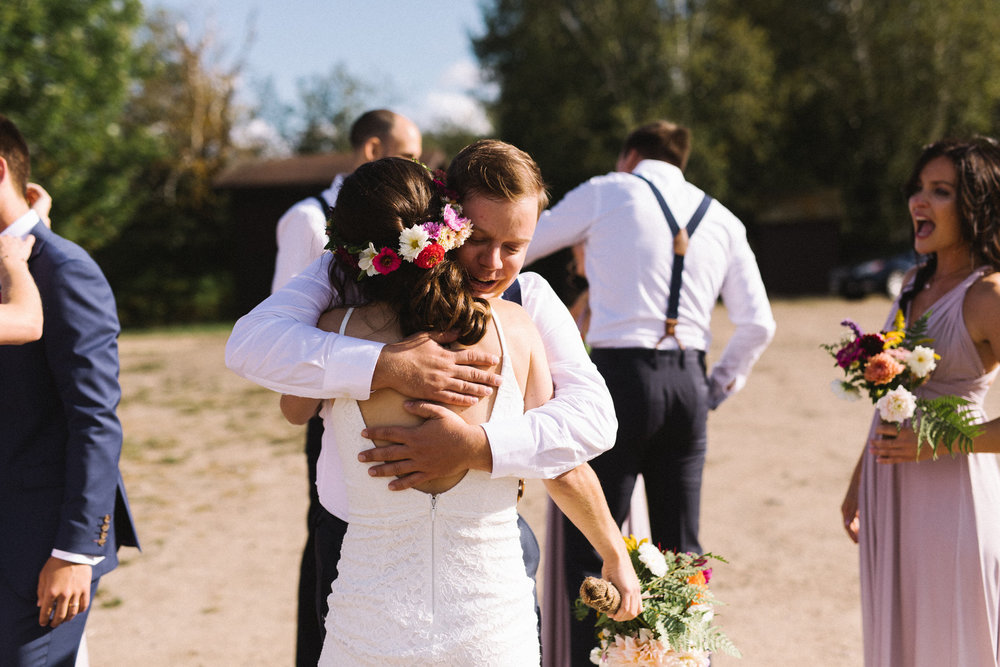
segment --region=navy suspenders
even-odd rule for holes
[[[638,174],[633,174],[647,183],[652,190],[659,204],[673,235],[673,247],[674,257],[666,317],[666,332],[663,338],[675,335],[675,328],[678,321],[679,298],[681,290],[684,259],[690,237],[695,232],[713,199],[706,193],[701,202],[685,228],[681,229],[662,195],[651,181]]]

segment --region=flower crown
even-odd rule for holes
[[[338,239],[332,227],[328,227],[329,242],[326,247],[332,250],[336,256],[358,270],[358,281],[366,276],[385,275],[398,269],[403,261],[412,262],[422,269],[430,269],[441,261],[447,252],[462,246],[471,234],[472,224],[470,220],[462,216],[462,206],[456,201],[457,195],[445,186],[442,172],[438,170],[432,174],[432,179],[442,198],[441,219],[422,222],[403,229],[399,235],[398,245],[396,249],[386,246],[376,249],[371,241],[365,245],[344,243]]]

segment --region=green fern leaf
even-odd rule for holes
[[[968,453],[973,451],[973,440],[982,432],[982,428],[974,422],[975,415],[968,409],[969,400],[954,396],[943,396],[932,399],[918,399],[917,403],[918,411],[913,421],[913,427],[917,435],[918,453],[923,446],[930,446],[935,460],[939,455],[938,447],[944,447],[953,457],[958,453]]]

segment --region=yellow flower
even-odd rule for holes
[[[902,310],[897,310],[894,320],[892,330],[884,333],[883,337],[885,342],[884,349],[889,349],[897,347],[905,338],[905,319]]]

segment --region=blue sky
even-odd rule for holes
[[[477,0],[190,0],[142,0],[149,11],[158,7],[170,9],[187,19],[194,34],[201,34],[207,25],[215,30],[226,48],[226,55],[234,60],[252,24],[256,34],[249,48],[246,68],[248,96],[252,79],[272,76],[282,100],[291,103],[297,99],[295,82],[302,77],[328,74],[336,63],[343,64],[351,75],[378,88],[371,106],[386,106],[410,116],[424,129],[431,129],[444,118],[486,133],[485,118],[470,93],[489,94],[478,78],[479,73],[468,35],[482,32],[482,19]]]

